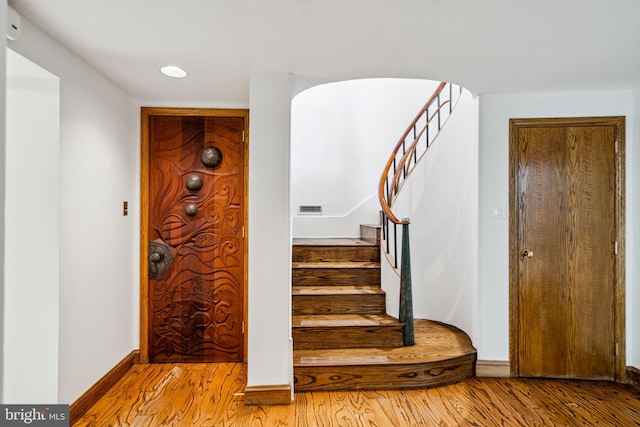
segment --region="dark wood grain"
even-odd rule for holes
[[[488,378],[471,378],[448,386],[410,390],[325,391],[297,393],[291,405],[246,406],[242,395],[246,381],[246,368],[243,364],[223,363],[219,364],[165,364],[137,365],[73,426],[185,426],[264,427],[359,426],[544,426],[640,426],[640,389],[629,385],[600,381]]]
[[[618,241],[618,249],[623,246],[623,228],[619,208],[623,194],[620,179],[620,152],[616,152],[615,141],[623,145],[624,118],[585,118],[581,119],[512,119],[511,124],[511,220],[510,224],[511,340],[512,367],[515,375],[572,378],[611,379],[624,377],[624,359],[619,338],[624,327],[619,321],[620,300],[624,300],[624,278],[620,274],[620,264],[625,262],[614,250],[614,242]],[[533,258],[522,257],[521,250],[533,250]]]
[[[380,262],[374,262],[343,263],[333,262],[294,262],[292,265],[292,279],[296,286],[322,286],[335,285],[339,286],[356,284],[363,285],[380,286]]]
[[[409,388],[448,384],[473,376],[476,351],[465,333],[448,325],[422,320],[416,322],[418,338],[414,346],[404,346],[403,337],[404,324],[397,319],[386,314],[386,296],[380,285],[379,228],[361,227],[368,239],[294,239],[292,290],[292,334],[294,345],[294,375],[296,391],[392,388]]]
[[[245,121],[243,117],[225,117],[161,115],[150,115],[148,119],[149,157],[149,224],[147,230],[147,240],[167,245],[176,259],[161,279],[151,279],[149,288],[148,333],[149,359],[153,361],[242,361],[244,353],[244,338],[243,334],[245,255],[243,229],[245,217],[244,206],[244,170],[245,160],[243,136]],[[207,147],[217,147],[222,153],[222,162],[217,167],[207,167],[201,160],[201,151]],[[202,189],[190,189],[185,185],[187,178],[195,174],[202,179]],[[190,216],[185,209],[191,204],[198,210]]]
[[[386,315],[386,295],[380,285],[380,247],[377,239],[327,238],[318,239],[294,239],[292,255],[292,333],[295,349],[357,348],[378,346],[387,347],[402,345],[402,324],[396,319]]]
[[[295,239],[293,247],[292,262],[331,262],[338,261],[371,262],[380,262],[380,255],[379,246],[367,242],[359,239]]]
[[[391,347],[402,346],[402,330],[403,324],[396,319],[385,314],[346,314],[342,315],[293,315],[292,320],[292,333],[295,349],[359,348],[366,347]]]
[[[467,335],[458,328],[438,322],[418,319],[415,324],[415,345],[390,348],[357,348],[314,350],[294,350],[294,373],[296,390],[312,391],[317,390],[334,390],[409,388],[433,386],[440,384],[449,384],[473,376],[476,351]]]
[[[355,285],[351,286],[320,286],[316,287],[308,286],[294,286],[292,289],[292,298],[293,304],[292,315],[307,314],[338,314],[361,313],[373,314],[376,313],[385,313],[385,293],[379,287],[371,286],[362,286]]]

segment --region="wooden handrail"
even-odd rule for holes
[[[400,189],[402,176],[403,175],[407,178],[420,159],[415,162],[411,168],[411,164],[407,164],[408,159],[412,156],[415,156],[416,148],[422,136],[432,121],[443,107],[449,103],[449,99],[445,102],[441,103],[437,110],[429,117],[426,124],[417,134],[414,140],[401,158],[395,172],[391,181],[392,183],[390,190],[391,195],[388,195],[388,204],[393,205],[394,199],[390,196],[397,195]]]
[[[404,345],[413,345],[414,341],[410,254],[409,235],[409,218],[398,219],[391,209],[404,183],[435,140],[442,128],[443,107],[449,105],[447,119],[453,111],[454,104],[453,84],[441,82],[429,99],[409,125],[395,146],[385,166],[379,182],[378,191],[378,196],[382,212],[382,223],[383,239],[385,243],[385,252],[395,271],[398,272],[398,247],[397,226],[402,224],[402,240],[401,265],[399,273],[400,279],[400,296],[399,319],[404,325],[403,330],[403,337]],[[418,158],[417,152],[418,144],[424,139],[425,148]],[[389,242],[390,238],[389,223],[393,223],[393,248]],[[441,95],[446,87],[449,87],[448,99],[441,101]],[[424,117],[425,125],[418,131],[418,122]],[[433,124],[435,128],[433,138],[429,138],[429,130]],[[413,139],[407,148],[407,139],[413,131]],[[430,109],[437,100],[437,106],[430,116]],[[437,118],[437,126],[432,122]],[[460,98],[459,90],[456,101]]]
[[[431,105],[438,97],[442,91],[446,86],[447,82],[441,82],[429,99],[411,122],[396,144],[383,170],[379,184],[378,193],[379,199],[383,212],[393,223],[401,225],[406,223],[396,217],[391,210],[391,200],[386,200],[388,196],[385,193],[384,187],[388,177],[389,172],[396,158],[398,152],[405,142],[406,139],[409,134],[414,128],[417,123]],[[419,137],[414,139],[412,146],[416,147]],[[425,129],[421,130],[420,137],[430,123],[426,122]],[[402,169],[398,167],[397,170]]]

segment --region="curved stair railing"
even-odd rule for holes
[[[441,82],[433,94],[408,127],[396,145],[383,171],[379,184],[378,195],[381,206],[382,234],[382,247],[391,265],[400,278],[400,299],[399,320],[404,323],[404,346],[414,345],[413,310],[410,257],[409,230],[410,218],[398,219],[392,209],[395,202],[404,183],[431,146],[451,114],[461,95],[462,87],[449,83]],[[398,258],[398,226],[402,226],[401,243],[401,254]],[[398,259],[400,259],[400,268],[398,268]]]

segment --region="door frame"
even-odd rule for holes
[[[140,351],[140,364],[149,364],[149,302],[148,249],[149,231],[148,226],[149,218],[149,121],[151,116],[161,115],[168,116],[234,117],[244,118],[244,175],[243,179],[244,193],[244,243],[243,300],[243,332],[246,331],[248,306],[247,290],[248,272],[248,214],[249,120],[249,110],[245,109],[176,108],[152,107],[141,107],[141,129],[140,172],[140,308],[140,335],[139,339]],[[247,361],[247,334],[243,333],[243,362]]]
[[[616,240],[618,244],[614,270],[615,277],[614,304],[614,333],[616,348],[611,350],[615,352],[615,381],[624,382],[626,378],[625,287],[625,116],[612,116],[607,117],[545,118],[509,118],[509,284],[510,326],[510,377],[519,377],[519,367],[518,340],[520,332],[518,319],[519,307],[519,283],[520,247],[518,239],[518,204],[517,183],[519,159],[518,134],[519,129],[525,127],[562,127],[592,124],[596,126],[612,126],[616,127],[615,178],[615,211],[614,215]]]

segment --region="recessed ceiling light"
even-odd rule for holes
[[[169,77],[176,78],[183,78],[187,76],[187,72],[179,67],[175,66],[165,66],[160,69],[160,70],[163,74]]]

